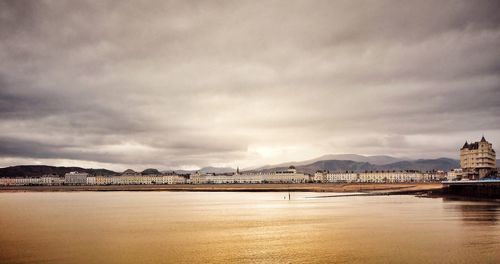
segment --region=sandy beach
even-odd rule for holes
[[[205,191],[214,192],[229,191],[252,192],[288,191],[295,192],[362,192],[396,194],[422,192],[441,189],[442,185],[439,183],[419,183],[385,184],[362,183],[356,184],[322,184],[312,183],[310,184],[216,184],[209,184],[191,185],[187,184],[181,185],[119,185],[97,186],[0,186],[0,192],[60,192],[83,191]]]

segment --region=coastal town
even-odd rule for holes
[[[460,150],[460,163],[461,167],[447,171],[440,170],[424,172],[414,170],[396,171],[365,171],[361,172],[351,171],[318,171],[313,174],[301,173],[292,165],[288,169],[269,172],[240,172],[239,168],[233,173],[203,173],[199,171],[189,174],[177,174],[173,172],[166,172],[162,173],[156,170],[141,173],[128,169],[119,175],[94,175],[84,172],[70,172],[61,177],[57,175],[41,175],[37,177],[18,177],[0,178],[0,186],[46,186],[69,185],[152,185],[199,184],[294,184],[317,183],[420,183],[443,182],[463,182],[496,178],[497,173],[496,162],[496,153],[491,144],[483,136],[480,141],[471,143],[466,142]]]
[[[500,147],[500,0],[397,1],[285,0],[259,1],[123,0],[0,0],[0,264],[187,263],[294,263],[392,264],[407,263],[500,263],[500,157],[496,153]]]

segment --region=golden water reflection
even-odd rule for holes
[[[343,197],[327,198],[307,198],[318,195],[309,193],[293,193],[291,201],[283,200],[284,193],[124,192],[76,192],[72,193],[0,193],[0,263],[267,263],[451,263],[498,263],[500,259],[500,226],[498,222],[500,211],[498,203],[419,198],[410,196]]]

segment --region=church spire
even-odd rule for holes
[[[480,142],[487,142],[484,137],[484,133],[483,135]]]

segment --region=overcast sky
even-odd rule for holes
[[[459,149],[465,140],[476,141],[483,135],[500,151],[500,1],[492,1],[288,1],[42,1],[0,0],[0,167],[22,164],[75,165],[87,167],[103,167],[117,170],[153,167],[161,169],[218,166],[246,167],[313,158],[324,154],[353,153],[370,155],[381,154],[414,158],[457,157]]]

